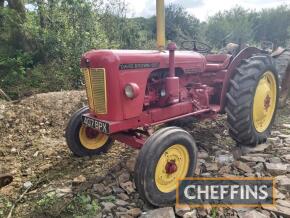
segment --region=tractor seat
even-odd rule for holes
[[[229,64],[232,56],[228,54],[210,54],[205,56],[207,62],[206,67],[206,71],[217,71],[225,69]]]

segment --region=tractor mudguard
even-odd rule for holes
[[[221,97],[221,101],[220,105],[221,107],[221,111],[224,112],[224,110],[226,99],[226,94],[228,91],[230,80],[234,75],[235,73],[235,69],[240,65],[241,61],[249,58],[253,56],[253,55],[264,54],[265,56],[265,52],[255,47],[247,47],[239,52],[233,59],[229,65],[227,74],[224,80],[224,83],[222,88]]]
[[[280,55],[287,50],[287,49],[280,47],[279,47],[270,55],[274,58]]]

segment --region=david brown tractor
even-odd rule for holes
[[[81,59],[81,67],[85,80],[88,102],[88,106],[81,109],[72,116],[66,130],[66,140],[71,151],[78,156],[88,156],[97,155],[107,151],[117,141],[124,143],[140,150],[135,169],[135,183],[141,197],[156,206],[161,206],[175,204],[177,179],[188,177],[193,177],[197,159],[197,149],[194,139],[189,133],[178,127],[169,127],[160,129],[151,135],[154,126],[187,117],[194,117],[198,119],[210,118],[214,119],[218,113],[226,113],[230,135],[240,146],[253,146],[265,142],[270,133],[276,112],[279,88],[277,74],[271,57],[265,52],[257,48],[249,47],[242,49],[234,55],[224,54],[202,54],[210,50],[209,46],[194,41],[191,51],[176,51],[175,43],[170,43],[165,51],[165,33],[164,0],[157,0],[157,34],[158,50],[154,51],[110,50],[93,50],[84,54]]]

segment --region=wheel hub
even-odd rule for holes
[[[274,113],[276,107],[277,89],[276,79],[274,75],[271,71],[266,71],[258,83],[255,94],[254,98],[253,107],[253,122],[257,132],[264,132],[269,126],[272,120]]]
[[[103,134],[99,132],[94,129],[82,125],[79,131],[79,138],[82,145],[82,146],[86,148],[86,149],[93,150],[100,148],[104,145],[105,145],[108,140],[109,140],[109,136],[105,134]]]
[[[164,151],[164,152],[161,156],[156,166],[155,173],[155,183],[157,187],[160,191],[164,193],[168,193],[175,190],[177,184],[177,180],[185,178],[188,172],[190,160],[189,158],[189,154],[185,146],[180,144],[175,144],[170,147]]]
[[[271,99],[269,95],[268,94],[264,100],[264,107],[267,112],[268,110],[271,105],[270,102],[271,104]]]
[[[165,170],[167,174],[171,174],[176,172],[177,170],[177,165],[175,164],[175,160],[172,160],[168,162],[167,163],[165,167]]]
[[[86,136],[90,139],[96,138],[98,136],[98,132],[95,130],[89,127],[86,127],[85,130]]]

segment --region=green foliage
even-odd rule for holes
[[[90,196],[85,194],[80,194],[76,196],[66,208],[66,213],[73,215],[73,217],[93,217],[97,215],[101,210],[101,208],[97,201],[96,200],[92,200]]]
[[[31,0],[27,1],[17,0],[10,0],[13,4],[0,4],[0,87],[12,97],[17,98],[36,92],[56,91],[63,89],[76,89],[81,87],[80,82],[81,74],[79,68],[79,60],[82,54],[88,50],[104,48],[115,49],[155,49],[156,21],[155,15],[149,18],[126,18],[127,6],[124,0],[97,0],[93,1],[85,0],[65,0],[51,1]],[[228,11],[220,12],[209,18],[207,22],[201,22],[179,5],[170,4],[166,8],[166,38],[179,44],[183,41],[196,39],[207,43],[218,49],[228,42],[241,42],[253,45],[259,45],[261,41],[265,40],[274,42],[276,46],[290,46],[290,7],[286,5],[272,9],[266,9],[259,12],[247,10],[240,7],[236,7]],[[25,11],[23,2],[29,3],[30,10]]]
[[[0,195],[0,217],[4,217],[8,214],[10,209],[12,206],[12,202]]]
[[[219,217],[218,216],[218,209],[216,208],[212,208],[210,213],[210,217],[213,218]]]
[[[251,42],[253,34],[252,27],[252,15],[251,17],[252,12],[250,12],[240,7],[236,7],[229,11],[226,11],[222,13],[220,12],[213,16],[209,18],[206,33],[206,37],[210,44],[214,46],[219,48],[223,46],[223,40],[227,38],[231,42],[237,43],[242,42]]]
[[[259,13],[255,20],[255,24],[254,31],[255,29],[254,39],[257,40],[262,40],[260,39],[271,41],[282,46],[286,46],[287,40],[289,43],[290,35],[289,29],[290,27],[290,7],[285,5],[286,6],[281,6],[275,9],[266,9]]]
[[[25,19],[15,10],[8,7],[0,7],[0,16],[1,30],[0,37],[1,41],[0,48],[0,87],[4,89],[11,97],[16,98],[26,95],[32,92],[43,92],[64,89],[75,89],[81,86],[79,82],[81,75],[79,68],[79,60],[81,55],[85,52],[94,48],[105,48],[109,47],[109,42],[101,22],[98,22],[100,15],[95,12],[93,3],[89,1],[76,0],[62,1],[50,1],[45,4],[41,1],[32,1],[29,3],[36,9],[26,13]]]
[[[166,36],[168,40],[176,41],[177,43],[181,41],[187,40],[191,40],[197,37],[200,23],[198,19],[188,14],[185,9],[180,6],[171,4],[166,8]]]
[[[286,5],[271,9],[265,9],[259,12],[246,10],[240,7],[237,7],[225,12],[220,12],[213,16],[209,18],[207,26],[205,32],[205,37],[209,43],[213,45],[218,48],[221,48],[223,45],[223,41],[226,37],[228,42],[233,42],[238,43],[240,42],[250,44],[260,44],[261,41],[269,41],[273,42],[277,46],[287,46],[287,42],[289,42],[290,35],[289,31],[290,23],[290,7]]]
[[[91,196],[85,193],[79,193],[74,196],[59,196],[54,192],[47,193],[40,199],[36,202],[36,211],[42,214],[46,214],[49,216],[54,216],[57,214],[64,217],[94,217],[97,213],[101,211],[101,208],[97,201],[91,198]]]
[[[37,202],[37,206],[39,206],[43,210],[48,209],[56,203],[57,201],[58,200],[55,192],[50,192],[48,193],[41,199]]]

